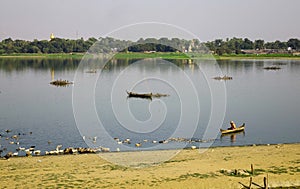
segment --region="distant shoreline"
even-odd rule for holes
[[[213,58],[217,60],[228,60],[255,59],[283,59],[300,60],[300,56],[295,56],[287,54],[257,54],[259,55],[253,54],[240,54],[220,55],[222,56],[216,55],[201,55],[194,53],[176,53],[172,52],[154,53],[137,53],[134,52],[130,53],[118,53],[113,56],[117,59],[136,59],[151,58],[174,59],[211,59]],[[19,54],[4,54],[0,55],[0,58],[67,58],[80,59],[84,57],[85,53],[70,53],[38,54],[23,53]]]

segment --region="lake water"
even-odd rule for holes
[[[101,71],[95,62],[87,65],[79,66],[80,60],[67,59],[11,58],[0,59],[0,149],[9,151],[13,151],[20,146],[28,148],[33,145],[42,151],[55,149],[57,145],[61,144],[65,147],[75,147],[100,146],[109,147],[113,150],[119,148],[123,151],[180,148],[191,145],[200,146],[207,141],[213,141],[212,146],[290,143],[299,142],[300,120],[300,60],[224,60],[217,63],[203,61],[198,64],[188,60],[171,60],[165,61],[160,59],[132,60],[111,60]],[[244,133],[220,137],[219,129],[229,127],[229,120],[234,120],[239,125],[246,122],[246,129]],[[126,90],[169,94],[171,96],[149,99],[127,98]],[[59,78],[74,81],[74,85],[66,87],[57,87],[49,84],[54,73],[54,79]],[[211,76],[220,76],[219,68],[225,74],[233,77],[233,80],[224,81],[214,80]],[[155,143],[151,141],[162,141],[170,138],[179,138],[183,141],[170,141],[166,144]],[[117,144],[114,138],[122,140],[130,138],[131,144]],[[274,65],[281,66],[280,70],[266,70],[262,68]],[[19,144],[9,144],[18,141],[10,137],[17,134]],[[139,148],[135,147],[136,142],[143,145]],[[90,70],[97,70],[97,73],[88,73]],[[187,142],[191,139],[199,142]],[[12,132],[6,133],[7,128]]]

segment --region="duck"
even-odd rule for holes
[[[10,138],[14,139],[18,139],[19,137],[16,135],[14,135]]]
[[[23,147],[19,147],[15,150],[20,151],[25,151],[25,148]]]
[[[12,132],[12,130],[6,129],[5,132],[7,133]]]
[[[141,147],[143,145],[140,143],[136,143],[135,146],[137,147]]]
[[[35,147],[36,146],[31,146],[29,149],[29,151],[34,151]]]
[[[169,142],[166,140],[161,140],[163,141],[159,141],[159,143],[162,143],[165,144]]]
[[[119,141],[121,140],[118,138],[114,138],[114,140],[118,142]]]
[[[34,155],[40,155],[41,153],[41,151],[40,150],[36,150],[32,153],[34,153]]]

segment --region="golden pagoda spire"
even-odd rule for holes
[[[50,40],[54,39],[55,37],[53,33],[51,33],[50,38]]]

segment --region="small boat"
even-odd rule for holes
[[[225,130],[221,129],[220,130],[222,134],[226,134],[240,132],[244,131],[245,127],[245,123],[242,123],[244,124],[240,126],[235,129],[229,129]]]
[[[128,97],[131,97],[144,98],[152,99],[152,93],[138,93],[130,92],[126,91],[128,95]]]

